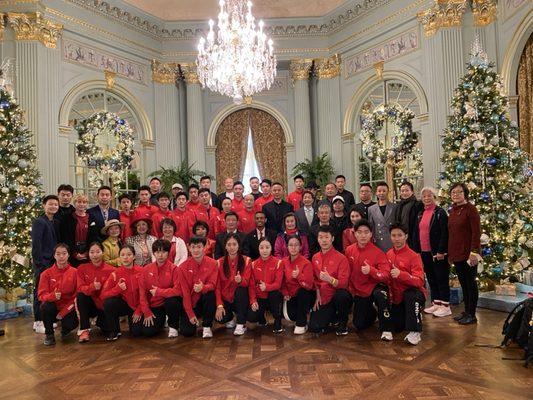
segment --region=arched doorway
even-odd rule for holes
[[[266,178],[283,183],[286,187],[287,173],[287,162],[284,129],[275,117],[266,111],[254,108],[246,108],[235,111],[224,118],[216,131],[215,144],[216,148],[215,152],[217,183],[218,191],[223,191],[223,182],[226,177],[231,177],[237,180],[242,180],[245,174],[246,160],[250,153],[249,141],[251,137],[251,144],[261,178]]]
[[[533,32],[527,41],[520,58],[516,81],[517,92],[518,96],[518,121],[520,132],[520,147],[533,156]]]

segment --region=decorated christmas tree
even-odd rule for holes
[[[30,229],[33,221],[40,211],[40,204],[41,190],[39,173],[35,165],[36,155],[35,149],[31,142],[32,134],[24,125],[23,114],[14,98],[9,77],[9,63],[4,63],[0,68],[0,287],[7,289],[18,287],[31,281],[32,271],[30,263],[31,249]]]
[[[450,118],[443,142],[443,154],[442,159],[444,171],[441,175],[440,185],[443,194],[447,195],[451,184],[457,182],[465,182],[470,192],[470,201],[476,205],[480,214],[482,232],[481,239],[484,270],[480,276],[496,281],[502,278],[520,279],[520,272],[530,266],[533,249],[533,228],[531,215],[533,200],[531,165],[527,154],[519,148],[517,124],[509,119],[508,100],[504,94],[500,78],[493,68],[481,46],[477,37],[472,47],[471,58],[467,66],[467,73],[461,79],[452,101],[453,114]]]

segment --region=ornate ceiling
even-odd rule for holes
[[[216,19],[219,9],[218,0],[123,0],[126,2],[156,17],[169,21],[184,21]],[[315,17],[324,16],[345,2],[345,0],[253,0],[253,14],[257,19],[282,18]]]

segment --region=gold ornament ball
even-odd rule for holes
[[[526,236],[523,236],[523,235],[518,238],[518,243],[523,244],[527,242],[527,240]]]

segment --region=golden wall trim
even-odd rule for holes
[[[199,84],[199,79],[197,71],[197,67],[196,63],[181,63],[180,66],[181,71],[183,74],[186,84]]]
[[[485,26],[490,24],[497,19],[497,5],[496,0],[472,0],[472,8],[474,19],[474,26]]]
[[[462,17],[466,10],[467,0],[436,0],[435,4],[427,10],[418,13],[418,20],[423,25],[425,34],[428,37],[434,35],[439,29],[447,27],[456,27],[462,25]]]
[[[50,48],[56,48],[63,29],[63,25],[59,23],[53,22],[43,17],[43,16],[40,12],[28,13],[10,13],[7,14],[9,23],[15,32],[15,39],[20,40],[39,41],[47,47]]]
[[[107,89],[111,90],[113,89],[115,85],[116,79],[117,74],[113,71],[109,70],[105,69],[107,70],[104,70],[104,76],[106,81],[106,85]]]
[[[3,41],[4,37],[5,26],[5,22],[4,20],[5,14],[1,13],[0,14],[0,41]]]
[[[166,84],[175,84],[179,77],[179,67],[178,63],[172,62],[161,62],[154,59],[152,62],[152,80],[157,83]]]
[[[291,60],[290,65],[290,75],[293,82],[301,80],[307,80],[309,79],[313,63],[313,59],[294,59],[296,60]]]
[[[316,59],[315,62],[315,73],[318,79],[330,79],[339,76],[341,72],[341,58],[339,54],[336,54],[328,58]]]

